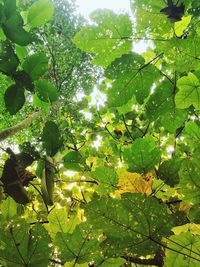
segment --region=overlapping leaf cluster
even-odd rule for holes
[[[131,1],[132,16],[127,14],[116,14],[109,10],[99,10],[91,14],[91,23],[82,27],[72,38],[73,43],[80,49],[77,53],[78,60],[82,49],[84,59],[91,59],[95,74],[89,77],[92,81],[96,76],[96,87],[99,91],[95,105],[84,86],[87,82],[72,83],[84,67],[83,60],[78,71],[66,61],[67,76],[65,77],[65,63],[60,56],[66,48],[59,17],[54,17],[54,23],[46,24],[52,17],[54,8],[52,3],[47,0],[39,0],[26,6],[26,12],[22,12],[23,6],[20,2],[17,7],[15,0],[3,0],[1,4],[0,18],[1,28],[0,36],[1,40],[0,69],[6,89],[4,95],[5,105],[11,116],[20,112],[27,115],[26,105],[22,110],[25,101],[41,110],[42,122],[35,121],[34,138],[19,144],[20,153],[16,154],[17,163],[24,167],[29,167],[37,176],[25,189],[31,202],[22,206],[1,190],[0,261],[1,266],[87,266],[118,267],[136,264],[154,266],[199,266],[200,258],[199,244],[200,240],[199,222],[200,187],[199,152],[200,126],[199,121],[200,99],[200,47],[199,4],[195,0],[169,1]],[[58,38],[63,38],[61,48],[48,46],[53,43],[52,32]],[[148,46],[144,53],[136,53],[135,46],[137,43]],[[70,93],[67,89],[67,82],[70,75],[69,87],[79,86]],[[74,95],[74,91],[85,92],[81,97]],[[45,42],[37,40],[45,35]],[[16,184],[20,178],[19,173],[16,177]],[[44,53],[46,44],[49,53]],[[87,114],[91,115],[91,119],[87,119]],[[103,97],[105,103],[100,105]]]

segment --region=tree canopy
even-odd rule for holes
[[[78,14],[75,2],[71,0],[40,0],[32,1],[0,0],[0,142],[1,157],[0,202],[0,267],[11,267],[61,266],[70,267],[129,267],[133,266],[198,267],[200,260],[200,123],[200,5],[198,0],[130,0],[131,14],[114,12],[107,9],[96,10],[90,16],[89,22]],[[136,53],[135,47],[141,44],[147,47],[144,53]]]

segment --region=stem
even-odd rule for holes
[[[128,128],[128,125],[126,124],[124,115],[122,115],[123,122],[128,133],[130,137],[134,142],[135,140],[131,134]]]

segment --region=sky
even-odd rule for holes
[[[130,12],[130,0],[76,0],[76,2],[79,8],[79,12],[86,17],[88,17],[91,12],[99,8],[107,8],[111,9],[115,11],[125,11]]]

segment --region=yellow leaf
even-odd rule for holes
[[[154,176],[153,172],[150,172],[143,176],[142,175],[138,173],[125,172],[121,174],[119,178],[118,188],[119,189],[114,192],[114,195],[118,197],[119,196],[124,193],[129,192],[134,193],[138,192],[143,193],[149,195],[152,193],[152,181]]]
[[[189,223],[184,225],[173,227],[172,230],[173,231],[175,235],[180,235],[178,234],[184,233],[189,231],[194,234],[196,235],[200,235],[200,226],[199,224]]]
[[[175,34],[179,37],[181,37],[182,36],[184,32],[187,28],[190,23],[191,19],[192,16],[190,15],[186,17],[184,17],[180,20],[182,21],[175,22],[174,31],[175,29]]]
[[[190,208],[191,210],[192,204],[191,203],[187,203],[181,202],[179,207],[179,211],[181,211],[185,213],[189,212]]]

